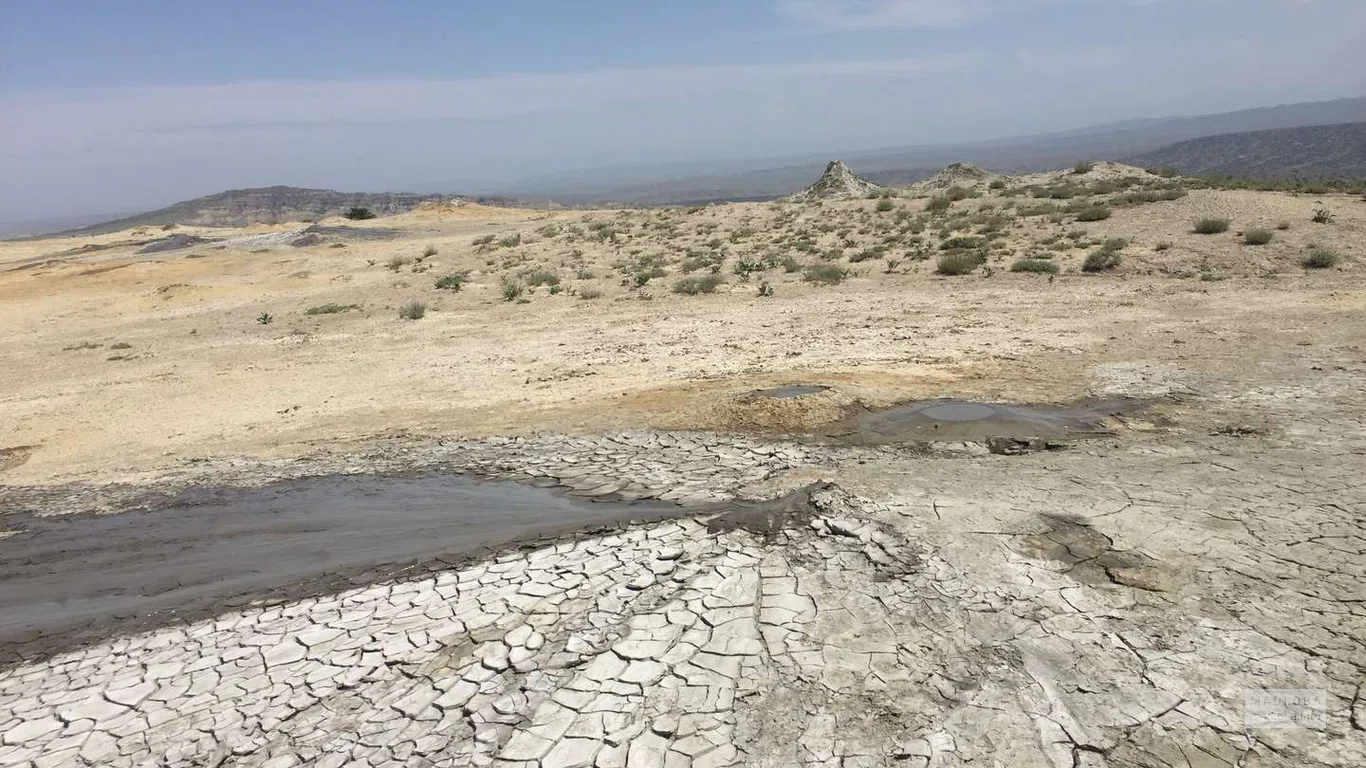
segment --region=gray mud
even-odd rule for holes
[[[1070,406],[996,404],[944,399],[903,404],[883,409],[862,411],[843,420],[831,431],[831,435],[858,444],[883,444],[936,441],[986,441],[996,437],[1020,440],[1059,440],[1107,435],[1112,433],[1110,422],[1117,417],[1145,406],[1143,401],[1132,399],[1081,402]]]
[[[678,515],[683,508],[667,503],[601,503],[569,498],[549,490],[506,482],[479,482],[463,476],[327,476],[284,482],[261,488],[188,492],[160,509],[103,516],[75,515],[53,517],[8,514],[5,526],[22,532],[0,540],[0,644],[24,642],[83,629],[141,628],[191,616],[209,615],[256,600],[325,593],[385,579],[414,564],[440,558],[442,567],[519,542],[551,538],[588,527]]]
[[[361,241],[386,240],[396,238],[404,233],[400,230],[388,228],[366,228],[343,226],[327,226],[314,224],[304,229],[300,234],[307,235],[317,235],[328,237]]]

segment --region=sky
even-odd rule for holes
[[[679,163],[699,164],[1015,136],[1136,118],[1208,113],[1366,94],[1366,0],[572,0],[218,0],[0,0],[0,221],[132,212],[226,189],[281,184],[359,191],[511,192],[585,169]]]

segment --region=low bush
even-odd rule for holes
[[[349,220],[364,220],[376,218],[376,215],[370,209],[363,207],[352,207],[342,215]]]
[[[1040,258],[1024,258],[1015,261],[1010,268],[1012,272],[1055,274],[1059,273],[1059,266],[1052,261]]]
[[[1075,164],[1072,171],[1073,175],[1084,175],[1090,173],[1095,168],[1095,163],[1090,161],[1082,161]]]
[[[417,320],[424,317],[427,308],[424,303],[417,301],[410,301],[399,308],[399,318],[406,320]]]
[[[930,213],[937,214],[942,214],[946,212],[951,208],[953,201],[950,197],[941,195],[930,198],[931,199],[927,202],[925,210]]]
[[[723,281],[719,274],[708,274],[700,276],[679,278],[672,286],[673,293],[692,296],[703,293],[709,294],[714,293],[716,289]]]
[[[939,258],[936,270],[938,274],[951,276],[964,275],[973,271],[983,263],[983,258],[975,252],[959,252],[957,253],[946,253]]]
[[[896,207],[892,200],[885,198],[881,198],[875,206],[875,211],[884,213],[891,211]]]
[[[1324,247],[1314,246],[1302,261],[1302,266],[1307,269],[1330,269],[1337,265],[1339,258],[1336,252]]]
[[[1193,233],[1204,235],[1210,235],[1224,233],[1229,229],[1230,223],[1229,219],[1225,218],[1220,218],[1212,217],[1210,218],[1204,218],[1196,221],[1193,228]]]
[[[940,250],[953,250],[974,249],[982,247],[986,241],[984,237],[968,236],[956,236],[943,241],[940,246]]]
[[[510,277],[504,277],[501,284],[501,293],[503,300],[509,302],[514,301],[520,298],[524,291],[524,287],[520,281]]]
[[[1103,206],[1093,206],[1078,211],[1076,215],[1076,220],[1080,222],[1091,222],[1104,220],[1110,218],[1112,213],[1110,208]]]
[[[1311,219],[1312,223],[1325,224],[1333,223],[1335,217],[1330,210],[1321,207],[1316,209]]]
[[[602,293],[599,289],[589,286],[578,288],[577,294],[580,299],[587,300],[592,300],[601,297]]]
[[[1102,272],[1117,267],[1121,262],[1122,258],[1119,252],[1100,249],[1088,254],[1082,265],[1082,271],[1090,273]]]
[[[1263,229],[1252,229],[1244,232],[1244,244],[1252,246],[1259,246],[1268,244],[1273,240],[1274,234],[1271,230]]]
[[[526,284],[531,287],[546,286],[558,286],[560,283],[560,278],[558,274],[552,270],[540,269],[529,271],[525,276]]]
[[[435,279],[435,288],[443,290],[449,290],[457,292],[461,290],[466,279],[466,275],[462,273],[451,273]]]
[[[847,270],[832,264],[811,264],[802,269],[803,281],[824,285],[837,285],[847,276]]]

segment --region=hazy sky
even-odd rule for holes
[[[218,0],[4,0],[0,39],[0,220],[139,210],[227,188],[287,184],[357,190],[487,191],[542,174],[605,165],[702,161],[985,139],[1141,117],[1202,113],[1366,94],[1366,0],[498,0]]]

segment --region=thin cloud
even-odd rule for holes
[[[993,16],[1030,10],[1042,5],[1055,4],[1061,0],[779,0],[775,9],[780,16],[805,24],[827,29],[850,30],[889,28],[917,28],[940,29],[966,26]]]

